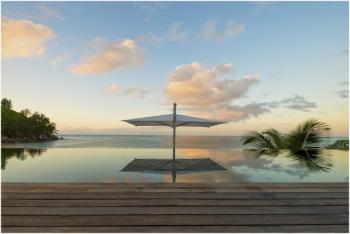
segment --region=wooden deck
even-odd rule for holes
[[[2,183],[2,232],[348,232],[348,183],[236,183],[228,184],[40,184],[18,183]]]

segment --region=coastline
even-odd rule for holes
[[[36,142],[53,141],[63,139],[63,137],[59,137],[55,135],[41,135],[30,137],[15,138],[11,138],[2,135],[1,138],[1,143],[32,143]]]

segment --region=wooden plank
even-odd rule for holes
[[[207,206],[153,206],[151,207],[54,207],[56,208],[48,207],[2,207],[2,215],[79,215],[83,216],[90,215],[135,215],[174,214],[179,215],[184,214],[186,215],[205,214],[267,214],[265,215],[274,214],[348,214],[348,206],[298,206],[294,207],[288,206],[263,207],[257,206],[244,207],[226,206],[215,207]]]
[[[170,193],[165,192],[161,193],[156,193],[152,192],[146,193],[90,193],[38,193],[4,193],[3,191],[2,196],[3,199],[80,199],[78,200],[87,199],[117,199],[154,198],[152,199],[161,198],[166,198],[197,199],[311,199],[334,198],[348,198],[348,193],[340,192],[305,192],[301,193],[295,192],[275,193],[267,192],[246,192],[224,193],[194,193],[196,192],[188,193],[180,193],[176,192]]]
[[[54,207],[67,207],[110,206],[172,206],[186,206],[190,205],[195,206],[195,205],[202,206],[310,206],[314,205],[323,206],[340,206],[338,205],[348,206],[348,199],[275,199],[267,200],[261,199],[257,200],[249,199],[236,199],[232,200],[210,199],[160,199],[109,199],[75,200],[29,200],[25,199],[21,200],[9,199],[2,199],[2,207],[30,206],[41,207],[45,206]]]
[[[129,225],[137,226],[138,225],[144,226],[145,225],[204,225],[298,225],[307,224],[311,225],[322,224],[327,224],[348,225],[348,214],[316,214],[312,215],[308,214],[288,215],[273,215],[268,215],[127,215],[73,216],[66,215],[64,216],[27,216],[23,215],[17,216],[2,216],[2,227],[26,226],[24,227],[33,226],[106,226]]]
[[[9,188],[3,189],[3,192],[10,193],[8,192],[23,193],[42,193],[55,192],[59,193],[63,192],[68,193],[74,193],[78,192],[83,193],[107,193],[111,192],[120,193],[128,193],[151,192],[155,192],[159,193],[168,192],[179,192],[183,193],[196,192],[196,193],[203,192],[263,192],[261,191],[268,192],[348,192],[348,188],[331,188],[325,187],[317,188],[313,187],[307,188],[308,187],[299,188],[301,187],[295,188],[291,187],[285,188],[273,188],[251,187],[247,187],[243,188],[239,187],[235,188],[193,188],[189,187],[179,188],[176,187],[172,188],[163,187],[155,188],[130,188],[108,187],[66,187],[58,188],[42,187],[30,188],[26,187],[24,188]]]
[[[17,233],[27,232],[34,233],[41,232],[50,233],[54,232],[59,233],[67,232],[86,233],[113,233],[117,232],[124,233],[128,232],[139,233],[145,232],[170,233],[178,232],[193,233],[197,233],[202,232],[207,233],[220,232],[233,233],[237,232],[262,233],[269,233],[273,232],[278,233],[294,233],[299,232],[304,233],[308,232],[315,233],[348,233],[349,228],[348,225],[266,225],[256,226],[248,225],[250,226],[241,225],[239,226],[106,226],[84,227],[3,227],[1,232],[10,233],[16,232]]]
[[[65,187],[135,187],[144,188],[167,187],[172,187],[170,188],[179,187],[189,187],[193,188],[206,187],[210,188],[227,187],[264,187],[266,188],[271,187],[275,188],[276,187],[330,187],[344,187],[348,189],[349,185],[347,182],[333,183],[335,182],[326,183],[328,182],[316,183],[312,182],[304,183],[292,183],[288,182],[280,183],[268,183],[264,182],[254,183],[242,183],[238,182],[230,183],[174,183],[176,184],[170,183],[16,183],[2,182],[2,188],[11,187],[49,187],[54,188]]]

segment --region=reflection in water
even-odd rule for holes
[[[10,158],[15,157],[20,160],[22,161],[27,159],[28,157],[29,156],[33,158],[36,156],[40,156],[43,152],[46,152],[46,149],[42,149],[22,148],[2,148],[1,151],[1,168],[3,171],[6,167],[7,163]]]
[[[257,158],[264,156],[268,156],[275,157],[280,155],[284,155],[288,158],[294,161],[298,162],[299,166],[306,169],[311,172],[320,172],[318,171],[329,172],[333,165],[330,155],[327,155],[322,152],[322,150],[318,149],[303,150],[293,153],[289,151],[285,150],[271,149],[260,149],[258,150],[246,150],[247,152],[251,152]]]
[[[288,157],[298,162],[301,167],[305,168],[311,172],[319,172],[317,171],[329,172],[333,166],[333,164],[331,160],[330,155],[323,154],[322,155],[321,150],[314,149],[316,150],[307,150],[296,152],[298,153],[289,154]]]
[[[192,158],[190,159],[135,159],[125,166],[121,171],[127,172],[150,173],[172,173],[172,182],[175,183],[176,181],[176,177],[177,173],[188,174],[193,173],[197,173],[215,171],[228,170],[221,166],[209,158]]]
[[[21,149],[2,149],[2,179],[6,182],[46,182],[50,183],[69,182],[94,182],[117,183],[172,183],[174,175],[170,173],[164,174],[156,174],[120,171],[135,158],[147,159],[151,158],[160,159],[171,159],[171,149],[142,148],[50,148],[46,150],[38,149]],[[335,150],[325,150],[291,155],[287,152],[271,152],[259,155],[255,152],[236,149],[197,149],[183,148],[178,150],[178,159],[202,158],[206,157],[210,158],[227,169],[227,171],[216,171],[186,174],[176,172],[176,182],[185,183],[208,183],[253,182],[341,182],[348,181],[348,152]],[[330,153],[335,157],[329,157]],[[36,157],[41,154],[45,156]]]

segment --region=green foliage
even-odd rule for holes
[[[1,106],[3,109],[3,107],[7,109],[12,109],[12,104],[11,100],[4,98],[3,98],[1,102]]]
[[[50,122],[49,118],[48,118],[43,114],[36,112],[30,116],[30,110],[26,109],[20,112],[12,111],[12,105],[11,100],[4,98],[1,102],[2,105],[1,108],[2,119],[1,124],[1,135],[10,138],[34,138],[42,135],[47,136],[52,135],[56,133],[56,127],[54,123]]]
[[[22,161],[27,159],[29,156],[33,158],[40,155],[44,152],[46,151],[46,149],[22,148],[2,148],[1,151],[1,169],[5,169],[7,164],[7,162],[10,158],[15,157],[18,159],[22,160]]]
[[[304,150],[308,150],[318,148],[323,138],[323,134],[330,130],[329,126],[325,123],[318,121],[314,119],[310,119],[300,124],[292,131],[288,134],[284,135],[274,129],[268,129],[262,132],[252,132],[246,136],[242,138],[243,142],[243,145],[248,145],[257,150],[277,150],[286,149],[294,153]]]
[[[325,123],[318,121],[314,119],[310,119],[299,125],[298,124],[297,128],[289,133],[287,138],[286,139],[287,148],[291,151],[293,152],[297,152],[301,150],[306,150],[314,148],[318,148],[322,140],[323,136],[323,134],[329,131],[330,130],[329,126]]]
[[[333,164],[329,155],[325,155],[321,153],[319,149],[312,149],[308,150],[303,150],[295,153],[291,153],[286,157],[288,157],[295,161],[299,163],[300,167],[308,169],[311,172],[319,172],[317,171],[329,172],[333,166]]]
[[[298,162],[300,166],[307,168],[310,172],[315,172],[319,171],[328,172],[333,165],[329,158],[325,157],[321,152],[321,143],[324,133],[327,133],[330,129],[327,124],[314,119],[310,119],[298,125],[294,130],[289,133],[284,135],[274,129],[268,129],[260,133],[258,132],[250,132],[250,134],[242,138],[243,142],[243,145],[248,145],[252,148],[249,149],[254,152],[257,158],[263,155],[276,156],[282,151],[289,153],[287,157]]]

